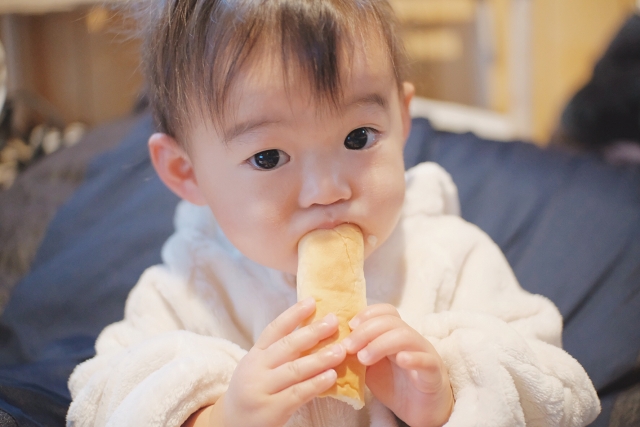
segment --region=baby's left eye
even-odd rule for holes
[[[375,144],[378,140],[379,132],[372,128],[366,127],[362,127],[354,130],[349,133],[345,139],[344,144],[347,149],[354,150],[360,150],[369,148]]]

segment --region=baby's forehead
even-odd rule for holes
[[[334,75],[316,75],[304,61],[297,58],[284,58],[277,46],[266,46],[255,50],[253,55],[249,58],[232,78],[226,108],[230,108],[241,99],[246,98],[255,102],[260,98],[288,97],[292,94],[302,94],[310,103],[325,104],[335,107],[350,103],[354,97],[360,97],[370,93],[379,93],[383,95],[388,91],[398,87],[398,81],[389,51],[383,43],[373,39],[357,41],[341,48]]]
[[[316,81],[297,64],[285,64],[268,55],[251,62],[234,78],[224,111],[233,112],[248,107],[252,109],[271,109],[285,104],[294,109],[307,108],[321,113],[341,111],[356,103],[375,104],[385,107],[393,93],[397,93],[397,83],[390,60],[384,57],[384,53],[380,50],[367,55],[357,54],[341,64],[335,87],[318,85]]]
[[[390,117],[400,107],[398,90],[393,74],[381,60],[371,65],[351,68],[349,76],[343,79],[343,85],[339,98],[333,99],[326,94],[314,92],[314,86],[302,75],[293,75],[286,80],[281,73],[276,72],[271,75],[262,67],[256,67],[244,79],[239,79],[230,94],[225,114],[214,124],[216,133],[223,142],[230,142],[240,135],[266,128],[278,129],[284,131],[298,129],[301,123],[320,132],[330,131],[359,117],[357,120]]]

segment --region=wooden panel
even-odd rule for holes
[[[476,105],[478,100],[478,91],[476,79],[475,36],[476,0],[391,0],[392,5],[397,14],[401,24],[400,33],[406,48],[410,65],[407,78],[416,85],[416,93],[420,96],[472,105]]]
[[[13,90],[24,89],[36,93],[52,104],[65,123],[78,120],[94,125],[124,115],[130,111],[142,87],[142,78],[139,67],[139,42],[120,32],[124,29],[123,16],[108,12],[106,27],[95,22],[103,12],[84,9],[79,11],[41,15],[12,17],[13,33],[18,45],[14,47],[17,52],[16,62],[20,63],[19,71],[9,75]]]
[[[545,143],[557,125],[559,116],[568,99],[589,79],[595,62],[603,52],[612,37],[634,8],[635,0],[534,0],[533,5],[533,115],[532,119],[533,137],[537,142]]]
[[[490,42],[493,46],[492,58],[492,62],[488,65],[486,86],[486,107],[495,111],[502,113],[506,113],[511,109],[510,97],[509,57],[508,59],[509,44],[510,0],[488,0],[486,4],[488,11],[491,29],[490,36]]]
[[[461,34],[456,30],[449,28],[432,29],[414,30],[404,32],[403,39],[407,54],[411,60],[418,61],[448,62],[452,61],[456,61],[462,58],[464,53],[464,43]]]
[[[475,46],[474,40],[475,34],[473,25],[451,25],[444,27],[426,28],[420,31],[416,30],[404,31],[403,36],[408,38],[409,42],[408,49],[410,65],[408,80],[415,84],[417,95],[429,98],[459,103],[467,105],[478,105],[478,88],[476,76],[477,64],[474,52]]]
[[[73,120],[91,121],[93,115],[91,101],[91,96],[87,82],[87,77],[90,72],[85,61],[88,55],[87,46],[82,17],[77,14],[61,14],[42,15],[28,20],[29,29],[33,38],[33,69],[37,74],[34,81],[36,92],[43,96],[58,109],[62,117],[68,121]]]
[[[4,44],[6,52],[7,78],[7,88],[9,97],[18,91],[23,90],[31,92],[35,92],[34,82],[36,81],[32,38],[32,34],[28,29],[28,18],[24,16],[8,15],[2,15],[0,18],[0,38]],[[22,134],[27,132],[29,124],[29,115],[26,108],[21,108],[18,104],[13,112],[12,117],[13,126],[18,133]]]

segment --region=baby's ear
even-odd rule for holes
[[[200,191],[193,169],[192,164],[186,152],[177,142],[173,137],[163,133],[155,133],[149,139],[148,144],[151,160],[154,167],[160,178],[166,186],[181,198],[197,205],[204,205],[206,202]]]
[[[411,124],[412,122],[410,112],[410,103],[414,96],[415,92],[415,88],[413,84],[408,82],[403,82],[402,89],[403,87],[402,102],[402,109],[403,131],[405,142],[408,137],[411,129]]]

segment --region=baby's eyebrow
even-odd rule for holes
[[[354,98],[344,104],[346,109],[351,108],[355,106],[368,105],[376,105],[380,107],[385,110],[387,109],[388,103],[387,99],[383,96],[377,93],[370,93],[368,94],[355,96]]]
[[[224,132],[223,137],[224,135],[223,143],[226,145],[234,139],[243,134],[249,132],[258,128],[281,122],[278,120],[269,119],[261,118],[256,118],[258,119],[249,120],[235,124],[234,126]]]

